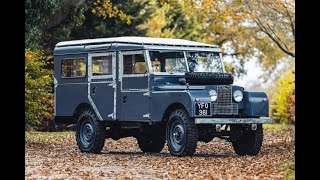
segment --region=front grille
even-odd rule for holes
[[[216,115],[237,115],[238,113],[238,104],[234,103],[232,103],[232,87],[228,85],[224,85],[222,86],[218,86],[217,89],[217,93],[218,95],[217,100],[215,103],[214,102],[212,107],[213,109],[213,114]]]
[[[217,89],[218,96],[217,101],[218,104],[221,105],[230,105],[232,102],[232,90],[231,86],[218,86]]]

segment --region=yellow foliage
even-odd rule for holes
[[[164,3],[162,7],[163,8],[158,8],[152,17],[143,24],[139,25],[138,28],[138,29],[143,30],[147,29],[146,36],[151,37],[157,37],[172,38],[174,37],[172,29],[166,29],[166,27],[172,20],[172,18],[167,16],[166,15],[170,8],[170,7],[168,4]]]
[[[273,90],[271,102],[271,115],[273,119],[279,122],[286,123],[294,123],[295,121],[295,72],[294,68],[292,69],[288,69],[283,75],[277,82],[275,87]]]
[[[132,20],[132,16],[126,14],[121,10],[117,8],[119,7],[114,6],[110,0],[97,0],[91,4],[94,6],[90,7],[87,7],[93,9],[90,11],[94,14],[96,14],[104,19],[109,18],[115,17],[120,19],[120,20],[124,21],[128,24],[130,24],[132,23],[131,18]]]
[[[30,60],[32,57],[32,51],[26,51],[25,54],[25,59],[26,61],[30,61]]]
[[[53,81],[53,71],[45,68],[49,63],[44,54],[43,50],[32,51],[26,48],[25,55],[25,125],[26,129],[30,129],[31,126],[38,125],[44,117],[52,117],[53,111],[52,107],[50,103],[53,97],[52,92],[51,84]]]

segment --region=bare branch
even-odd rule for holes
[[[291,56],[291,57],[295,57],[295,54],[294,53],[287,50],[283,47],[282,46],[267,30],[265,30],[263,26],[260,25],[262,24],[257,23],[259,26],[262,32],[263,32],[268,35],[268,36],[272,41],[276,43],[279,48],[285,53]]]
[[[294,52],[291,52],[286,43],[283,42],[283,41],[278,35],[275,31],[268,23],[266,24],[265,24],[261,21],[259,16],[258,16],[253,19],[259,27],[261,31],[265,33],[283,52],[293,57],[295,57],[295,56]],[[266,10],[262,8],[259,11],[259,12],[263,14],[266,18],[272,21],[273,20],[269,17],[265,15],[267,13],[262,13],[263,12]],[[254,9],[250,6],[250,2],[247,7],[249,8],[249,13],[255,13]],[[269,9],[273,5],[269,4],[267,5],[268,2],[264,2],[265,6],[268,6]],[[278,10],[274,10],[283,15],[285,15],[290,12],[289,11],[284,14]],[[292,26],[292,23],[289,24]],[[291,16],[288,18],[290,18]],[[287,28],[286,26],[285,28]]]
[[[224,38],[218,42],[215,43],[219,46],[222,46],[223,43],[228,40],[228,38]]]
[[[245,54],[242,52],[236,52],[234,53],[222,53],[222,55],[227,56],[235,56]]]
[[[279,41],[279,42],[283,44],[284,47],[285,45],[285,47],[289,52],[289,49],[286,44],[282,41],[280,37],[278,37],[274,30],[273,31],[273,27],[272,29],[268,23],[266,23],[266,24],[272,33]]]
[[[291,23],[291,27],[294,39],[295,39],[295,23],[290,13],[289,12],[288,7],[284,5],[283,5],[286,11],[286,13],[288,16]],[[288,2],[285,0],[285,1],[288,6]]]

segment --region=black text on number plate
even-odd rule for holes
[[[211,103],[208,103],[199,102],[195,103],[195,114],[198,116],[206,116],[211,115]]]

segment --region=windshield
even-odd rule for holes
[[[188,71],[187,67],[187,63],[184,54],[184,52],[173,52],[153,51],[149,51],[150,55],[151,64],[152,70],[152,72],[161,72],[173,74],[174,73],[184,73]]]
[[[223,65],[219,53],[209,52],[186,52],[186,55],[190,72],[224,72]]]

